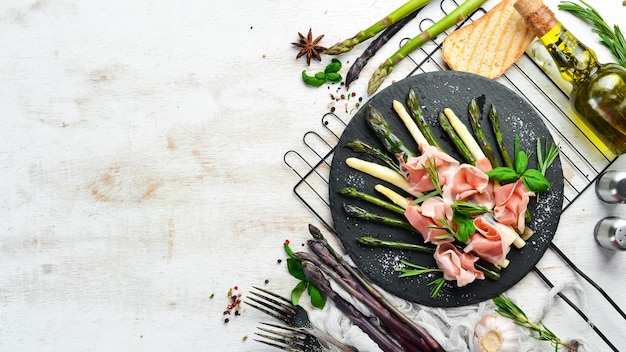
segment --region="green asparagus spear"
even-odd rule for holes
[[[375,157],[384,163],[384,164],[398,172],[401,172],[397,162],[392,159],[383,151],[362,141],[358,140],[353,141],[349,142],[345,146],[357,153],[365,153]]]
[[[389,14],[366,29],[360,31],[352,37],[337,43],[324,51],[325,54],[336,55],[348,52],[353,49],[356,45],[373,37],[383,30],[409,15],[416,10],[428,4],[431,0],[409,0]]]
[[[356,188],[350,187],[339,189],[338,193],[342,195],[351,197],[361,199],[378,206],[391,211],[400,215],[404,215],[405,210],[401,207],[389,202],[383,200],[379,198],[363,192],[358,191]]]
[[[409,113],[426,139],[430,145],[438,147],[440,150],[444,150],[439,142],[435,137],[430,127],[423,117],[423,113],[420,106],[420,102],[418,97],[414,90],[410,88],[406,101],[407,105],[409,109]]]
[[[439,112],[438,119],[444,131],[449,137],[451,141],[454,145],[463,158],[469,163],[473,165],[477,162],[474,157],[470,152],[467,147],[460,138],[454,129],[450,124],[448,119],[443,112]]]
[[[473,97],[470,102],[468,106],[468,112],[470,124],[474,133],[475,138],[486,157],[488,158],[491,164],[494,168],[500,165],[496,158],[491,145],[487,138],[480,122],[481,117],[477,102],[475,97]]]
[[[397,64],[411,53],[444,31],[456,24],[462,21],[482,5],[487,0],[466,0],[454,10],[437,22],[418,35],[414,37],[401,46],[399,50],[382,63],[374,73],[369,81],[367,91],[369,95],[374,94],[381,85],[386,77],[394,68]]]
[[[422,245],[410,243],[390,241],[386,240],[382,240],[367,236],[363,236],[356,239],[361,243],[365,245],[376,247],[381,247],[399,249],[403,250],[418,251],[424,253],[430,254],[434,254],[435,248]]]
[[[406,156],[415,156],[415,153],[408,148],[391,130],[390,126],[383,115],[381,111],[369,104],[366,111],[367,119],[366,119],[369,125],[379,139],[390,153],[395,154],[402,153]]]
[[[377,214],[370,212],[363,208],[354,205],[348,204],[344,204],[344,210],[348,215],[359,219],[381,223],[392,226],[406,229],[412,231],[418,231],[413,227],[411,226],[409,222],[403,219],[394,218]]]
[[[416,244],[401,242],[381,240],[371,237],[364,236],[358,238],[358,241],[363,244],[376,247],[382,247],[399,249],[404,250],[417,251],[430,254],[434,253],[435,249],[427,246]],[[498,280],[500,277],[500,268],[482,259],[478,259],[474,264],[476,268],[485,274],[485,276],[493,280]]]
[[[489,119],[491,123],[501,155],[502,159],[506,167],[512,168],[514,167],[509,154],[508,150],[505,145],[503,139],[500,127],[499,120],[499,115],[493,103],[490,108],[489,115]]]

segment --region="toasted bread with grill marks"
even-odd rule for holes
[[[450,69],[474,73],[490,78],[498,78],[518,60],[536,36],[527,25],[523,17],[518,13],[514,7],[515,0],[503,0],[476,21],[454,31],[444,39],[442,46],[443,59]]]

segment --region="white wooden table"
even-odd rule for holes
[[[247,308],[224,324],[229,289],[245,295],[254,284],[287,295],[296,282],[286,273],[282,243],[286,239],[297,245],[308,239],[307,224],[319,222],[294,196],[291,189],[298,179],[283,161],[284,152],[301,146],[303,133],[321,128],[320,119],[329,109],[329,89],[305,87],[300,78],[301,70],[317,70],[328,62],[295,60],[296,50],[290,43],[311,27],[314,36],[325,34],[322,44],[328,46],[357,32],[401,4],[405,0],[344,2],[326,0],[311,2],[242,0],[235,2],[201,1],[3,1],[0,5],[0,99],[1,113],[0,150],[0,351],[254,351],[265,350],[251,339],[262,314]],[[606,251],[593,242],[593,227],[604,215],[626,214],[626,207],[603,204],[590,188],[564,213],[554,242],[624,308],[626,253]],[[548,252],[537,266],[558,285],[575,282],[585,289],[591,319],[621,349],[626,350],[624,322],[588,284],[575,276],[559,258]],[[583,336],[604,351],[604,345],[581,318],[558,298],[545,320],[563,339]],[[509,292],[532,317],[543,306],[547,288],[531,273]],[[611,59],[592,33],[572,16],[559,12],[562,21],[576,26],[575,34],[595,49],[603,62]],[[626,9],[619,0],[607,0],[594,4],[610,23],[624,24]],[[394,45],[383,49],[351,88],[364,98],[367,78],[382,59],[395,50]],[[407,62],[399,65],[385,84],[404,78],[414,66]],[[416,26],[407,26],[397,38],[415,36]],[[346,120],[355,112],[337,108],[337,114]],[[626,160],[621,158],[611,168],[626,170]],[[554,9],[557,1],[546,1]],[[355,59],[351,53],[341,60]]]

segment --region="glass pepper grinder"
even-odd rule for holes
[[[615,155],[626,153],[626,68],[614,63],[601,64],[597,60],[595,52],[582,43],[566,28],[559,22],[552,11],[539,0],[519,0],[513,5],[525,20],[553,59],[563,79],[572,84],[572,89],[569,99],[573,113],[577,116],[580,129],[601,149],[609,151]]]

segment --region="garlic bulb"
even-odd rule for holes
[[[515,352],[519,351],[520,345],[520,337],[518,332],[514,323],[502,316],[486,315],[475,325],[474,336],[474,350],[482,352],[506,352],[510,351]]]

